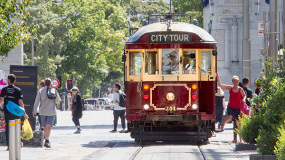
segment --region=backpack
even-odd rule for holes
[[[47,97],[50,99],[56,99],[57,95],[56,90],[55,89],[51,87],[47,87]]]
[[[126,96],[122,91],[121,95],[119,91],[115,91],[119,94],[119,106],[122,107],[126,107]]]

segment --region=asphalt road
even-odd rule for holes
[[[234,151],[235,146],[232,142],[232,124],[227,124],[224,132],[215,134],[215,136],[210,139],[210,143],[206,145],[200,146],[181,143],[169,143],[159,142],[147,143],[143,145],[141,143],[137,143],[130,137],[129,133],[110,133],[109,131],[113,129],[113,116],[112,111],[85,111],[83,117],[80,121],[82,130],[81,134],[74,134],[76,129],[71,119],[71,111],[58,111],[58,125],[52,128],[50,140],[52,148],[48,149],[39,147],[24,146],[22,149],[21,160],[105,160],[130,160],[134,159],[139,160],[182,160],[186,159],[193,160],[202,160],[206,159],[213,160],[227,160],[231,159],[236,160],[249,160],[249,154],[255,154],[257,151]],[[5,146],[0,146],[0,159],[7,160],[9,159],[9,152],[7,151]],[[118,129],[119,131],[121,126],[119,121]]]

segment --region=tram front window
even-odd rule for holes
[[[210,75],[211,73],[211,51],[201,51],[201,75]]]
[[[129,62],[129,74],[132,75],[141,75],[142,63],[141,56],[141,52],[130,52],[129,59],[130,59]]]
[[[177,49],[162,49],[162,74],[179,74],[179,50]]]
[[[152,52],[147,52],[145,56],[145,74],[148,75],[159,74],[158,57],[158,55],[156,51],[150,51]]]
[[[196,74],[196,55],[195,53],[197,52],[193,51],[184,51],[183,54],[183,66],[182,68],[183,74]]]

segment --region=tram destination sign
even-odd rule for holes
[[[190,43],[191,41],[191,34],[189,33],[171,33],[167,32],[169,33],[149,33],[149,43],[165,44],[172,43]]]

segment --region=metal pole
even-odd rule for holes
[[[15,140],[15,120],[10,120],[9,123],[9,160],[15,160],[16,156]]]
[[[15,138],[15,144],[16,148],[15,146],[16,154],[16,160],[21,160],[21,121],[20,119],[16,119],[15,122],[15,135],[16,133]]]
[[[250,3],[249,5],[249,0],[243,0],[243,42],[242,46],[243,52],[243,60],[242,64],[243,68],[243,77],[248,77],[249,79],[250,85],[251,83],[251,48],[250,31],[250,21],[249,17],[250,17],[249,13],[249,9]]]
[[[266,77],[268,75],[268,71],[266,66],[265,63],[267,61],[268,57],[267,42],[268,41],[267,36],[267,14],[264,10],[263,14],[263,18],[264,32],[264,57],[263,66],[265,69],[265,73],[264,73]]]
[[[283,28],[283,70],[285,66],[285,54],[284,56],[285,52],[284,53],[285,45],[285,15],[284,17],[285,11],[285,0],[283,0],[283,12],[282,16],[283,20],[282,18],[283,25],[282,30]]]
[[[269,36],[270,41],[269,48],[269,55],[270,57],[275,56],[275,61],[277,58],[277,53],[278,55],[277,49],[278,47],[277,40],[278,42],[277,37],[277,8],[278,0],[272,0],[274,1],[270,1],[270,32]]]
[[[31,46],[32,54],[32,66],[34,66],[34,40],[32,36],[32,48]]]

